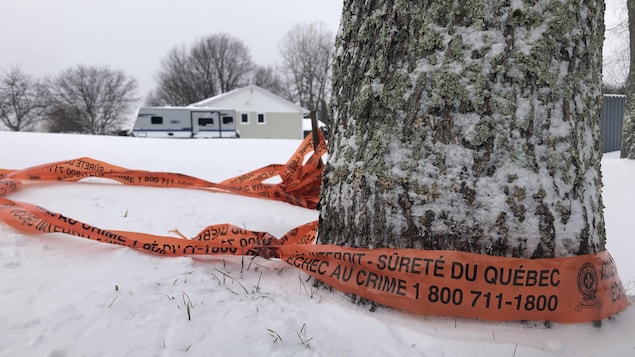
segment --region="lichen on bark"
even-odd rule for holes
[[[345,0],[333,71],[333,131],[329,145],[330,157],[325,170],[319,236],[322,242],[365,247],[404,247],[424,249],[450,249],[505,256],[534,257],[564,256],[602,251],[605,239],[601,194],[599,121],[600,113],[603,4],[591,0],[459,1],[441,2],[377,1]]]

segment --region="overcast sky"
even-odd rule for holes
[[[276,64],[280,61],[278,45],[283,36],[296,23],[322,22],[336,35],[341,15],[342,0],[57,0],[0,0],[0,70],[8,70],[17,64],[24,72],[40,77],[57,74],[62,70],[78,64],[101,66],[107,65],[114,69],[121,69],[139,81],[139,96],[145,97],[155,85],[154,77],[159,68],[161,59],[176,45],[189,45],[205,35],[216,33],[227,33],[244,41],[251,51],[252,59],[259,65]],[[607,28],[611,27],[621,18],[625,18],[625,0],[607,0]],[[609,51],[625,47],[613,41],[614,45],[605,47],[605,59]],[[607,32],[607,36],[615,37],[619,35]],[[627,38],[623,32],[621,38]]]
[[[176,45],[190,45],[198,39],[212,33],[227,33],[243,41],[249,48],[254,62],[261,65],[276,64],[280,61],[278,45],[283,36],[297,23],[322,22],[335,36],[341,15],[342,0],[62,0],[0,0],[0,69],[5,71],[17,65],[25,72],[40,77],[57,74],[61,70],[80,64],[100,66],[104,65],[123,70],[139,81],[139,95],[145,97],[148,91],[155,86],[154,77],[159,68],[161,59]]]

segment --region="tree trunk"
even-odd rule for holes
[[[392,0],[345,0],[333,69],[333,130],[329,144],[330,157],[325,172],[319,232],[320,242],[351,246],[457,250],[491,255],[533,258],[570,256],[603,251],[605,240],[600,167],[601,154],[600,121],[601,105],[601,73],[604,3],[596,0],[492,0],[416,1]]]
[[[621,158],[635,159],[635,62],[632,60],[635,59],[635,0],[627,0],[629,39],[629,47],[630,61],[629,72],[626,84],[626,100],[622,135]]]

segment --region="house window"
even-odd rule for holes
[[[225,116],[222,118],[222,122],[224,125],[233,124],[234,120],[234,118],[230,116]]]
[[[265,115],[264,113],[258,113],[257,118],[257,123],[260,124],[266,124],[266,120]]]
[[[215,125],[214,124],[214,119],[212,118],[199,118],[198,121],[199,126]]]
[[[241,123],[244,124],[249,124],[249,114],[247,113],[242,113],[241,116]]]
[[[152,116],[151,119],[151,124],[155,125],[159,125],[163,124],[163,117],[157,116]]]

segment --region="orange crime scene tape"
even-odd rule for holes
[[[510,258],[443,250],[432,251],[408,249],[366,249],[316,244],[317,221],[302,225],[277,238],[266,232],[258,232],[227,224],[209,226],[190,239],[98,228],[37,206],[0,197],[0,221],[26,234],[49,233],[62,233],[108,243],[121,245],[164,256],[225,254],[257,256],[280,259],[335,288],[389,306],[420,314],[455,316],[495,321],[511,321],[528,320],[571,323],[597,321],[613,316],[626,308],[629,302],[611,255],[606,251],[594,254],[562,258],[534,259]],[[318,205],[323,164],[321,157],[327,152],[323,138],[319,132],[317,146],[309,135],[286,164],[270,165],[218,183],[214,183],[181,174],[127,169],[89,158],[83,158],[46,164],[21,170],[0,169],[0,196],[7,195],[23,187],[22,181],[77,181],[89,177],[107,178],[128,185],[195,188],[277,200],[312,209]],[[278,176],[282,179],[279,184],[268,184],[263,181]]]

